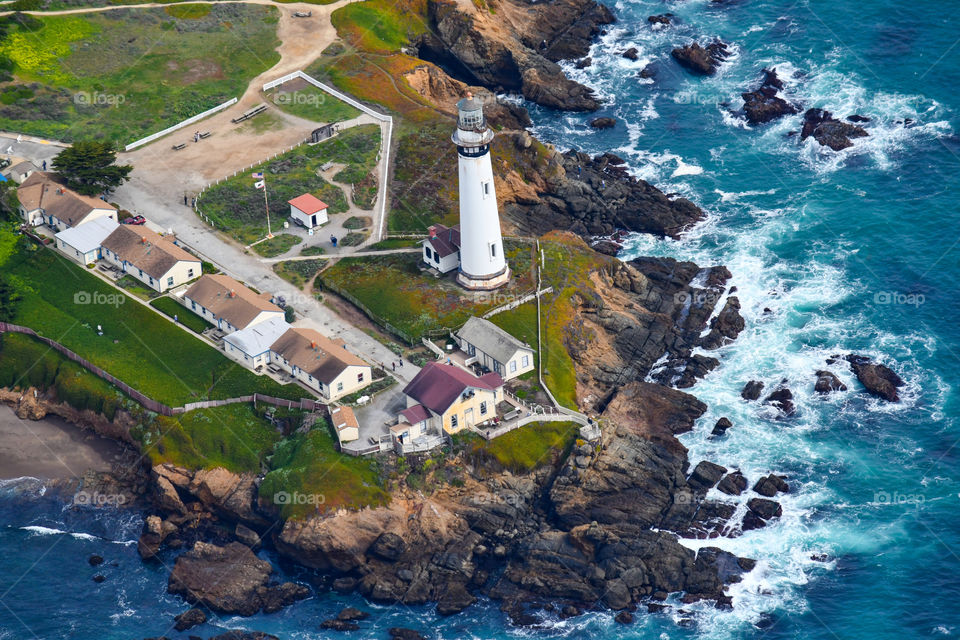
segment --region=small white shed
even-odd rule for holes
[[[328,205],[311,194],[307,193],[288,201],[291,208],[291,216],[299,223],[309,229],[325,224],[328,220],[328,215],[327,213]]]

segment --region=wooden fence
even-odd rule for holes
[[[322,409],[326,405],[309,398],[302,398],[298,400],[290,400],[256,393],[249,395],[226,399],[202,401],[187,404],[181,407],[171,407],[151,398],[80,356],[68,348],[53,340],[40,335],[30,328],[14,324],[0,322],[0,334],[8,332],[28,335],[40,341],[97,376],[115,386],[146,409],[167,416],[173,416],[197,409],[215,407],[246,402],[262,402],[285,408],[315,411]]]

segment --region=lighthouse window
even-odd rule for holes
[[[494,243],[490,245],[490,253],[492,258],[495,258],[497,255],[497,248],[495,243]]]
[[[490,183],[488,182],[483,182],[482,185],[483,194],[485,197],[490,195]]]

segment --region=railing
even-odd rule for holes
[[[143,145],[153,141],[193,123],[205,118],[234,104],[239,100],[236,97],[231,99],[219,105],[201,113],[186,119],[178,123],[159,132],[150,135],[136,141],[125,146],[124,150],[129,151]]]
[[[293,79],[299,78],[369,115],[383,123],[386,127],[386,134],[381,146],[381,153],[379,159],[381,167],[381,187],[379,191],[380,205],[380,224],[377,230],[376,241],[382,240],[386,222],[386,206],[387,198],[386,193],[392,140],[393,120],[391,116],[381,113],[332,87],[313,78],[300,69],[278,79],[264,84],[263,91],[279,86]]]
[[[519,298],[485,313],[482,317],[484,319],[488,319],[495,315],[515,308],[535,298],[538,298],[543,295],[553,292],[553,286],[548,286],[547,288],[534,291],[524,295]]]
[[[146,409],[167,416],[177,415],[197,409],[215,407],[245,402],[262,402],[286,408],[313,411],[325,408],[324,404],[309,398],[302,398],[297,401],[254,393],[250,395],[218,400],[211,400],[189,403],[181,407],[171,407],[151,398],[80,356],[60,343],[40,335],[30,328],[14,324],[0,322],[0,334],[7,332],[24,334],[35,338],[119,389],[124,393]]]

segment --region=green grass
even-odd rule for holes
[[[62,401],[79,410],[87,409],[113,419],[118,408],[132,403],[115,387],[57,352],[35,338],[21,334],[6,333],[0,335],[0,387],[25,389],[32,386],[42,390],[53,390],[58,400]]]
[[[418,11],[423,3],[407,3],[412,6],[403,6],[404,3],[396,3],[385,0],[368,0],[347,5],[334,12],[331,17],[331,21],[338,32],[346,41],[355,46],[370,51],[393,52],[398,51],[418,35],[427,31],[429,26]]]
[[[261,256],[269,258],[278,256],[284,254],[294,246],[302,242],[302,238],[291,234],[281,233],[256,244],[251,247],[255,252]]]
[[[328,212],[332,214],[346,212],[349,208],[345,195],[340,188],[327,182],[317,175],[317,170],[328,161],[346,165],[336,178],[345,172],[366,176],[374,168],[380,144],[380,131],[377,125],[364,125],[349,129],[329,140],[317,145],[303,145],[249,170],[265,173],[271,219],[276,225],[290,216],[289,200],[305,193],[311,193],[329,205]],[[244,172],[216,185],[205,192],[199,204],[202,213],[210,218],[216,228],[226,231],[241,242],[248,244],[266,235],[266,222],[262,191],[253,188],[249,173]]]
[[[280,277],[300,288],[307,284],[312,282],[314,278],[327,261],[324,259],[316,259],[312,260],[306,260],[286,261],[274,264],[273,269]]]
[[[260,472],[261,462],[281,438],[270,423],[255,412],[251,403],[238,403],[219,407],[195,410],[174,417],[158,416],[148,427],[133,432],[153,464],[167,462],[190,468],[206,468],[223,467],[234,472]]]
[[[59,342],[155,400],[174,406],[201,399],[231,397],[258,392],[281,397],[310,397],[305,391],[294,385],[281,385],[266,377],[258,376],[229,360],[217,350],[170,322],[148,307],[128,299],[115,289],[95,276],[49,249],[40,249],[22,240],[19,249],[0,264],[0,269],[15,282],[24,297],[13,320]],[[97,335],[97,325],[102,326],[103,336]],[[90,305],[87,300],[102,301]]]
[[[177,5],[165,7],[164,11],[168,15],[180,19],[198,19],[206,16],[210,13],[211,5],[205,4],[177,4]]]
[[[213,326],[213,324],[204,319],[170,297],[162,297],[151,301],[150,305],[159,311],[172,318],[176,315],[178,323],[198,334],[202,334],[207,329]]]
[[[502,468],[518,473],[528,472],[547,464],[554,464],[567,452],[579,434],[579,424],[572,422],[543,422],[529,424],[509,432],[488,442],[478,438],[474,443],[474,451],[489,459],[495,460]]]
[[[278,492],[297,493],[303,495],[316,496],[315,503],[286,504],[281,506],[281,515],[286,518],[305,518],[315,513],[340,508],[358,508],[388,504],[390,497],[380,481],[376,461],[366,457],[352,457],[338,452],[329,425],[317,427],[305,434],[299,434],[279,444],[270,458],[271,470],[262,481],[259,491],[260,495],[270,501]]]
[[[312,246],[308,246],[301,249],[300,254],[302,256],[319,256],[325,254],[325,250],[322,246],[313,245]]]
[[[370,227],[372,223],[371,217],[352,216],[343,222],[343,227],[350,230],[355,230],[364,229]]]
[[[304,87],[294,90],[285,90],[282,85],[267,95],[267,99],[282,110],[295,116],[319,123],[330,123],[346,121],[357,117],[361,114],[359,110],[315,87],[308,84]]]
[[[338,244],[341,246],[359,246],[365,241],[369,234],[365,233],[355,232],[352,231],[338,240]]]
[[[143,300],[147,301],[160,295],[156,290],[150,288],[139,280],[130,275],[124,275],[116,281],[116,284],[125,291]]]
[[[417,247],[422,239],[420,238],[387,238],[369,246],[369,249],[378,251],[383,250],[389,250],[401,248]]]
[[[0,53],[13,59],[16,83],[30,85],[33,95],[20,97],[7,104],[0,103],[0,128],[64,140],[102,139],[124,144],[153,133],[241,94],[251,79],[278,62],[276,27],[279,13],[275,7],[237,4],[198,5],[187,4],[174,7],[120,10],[69,16],[39,16],[42,27],[34,32],[14,27],[0,42]],[[236,54],[241,42],[243,55]]]
[[[367,309],[371,319],[410,343],[418,342],[425,333],[432,330],[458,328],[472,315],[478,315],[509,300],[507,296],[530,292],[533,287],[530,270],[530,245],[519,243],[506,243],[507,256],[514,273],[511,283],[495,295],[468,293],[448,277],[439,279],[420,272],[417,266],[420,259],[420,254],[400,254],[340,259],[319,276],[323,284],[337,292],[346,292]]]

